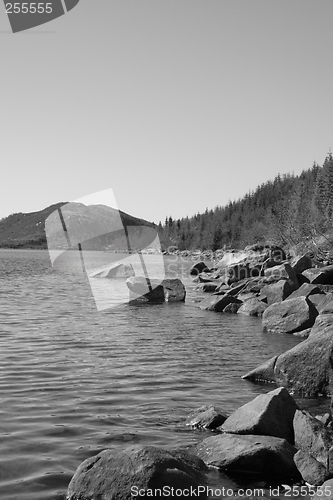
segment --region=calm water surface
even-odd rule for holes
[[[187,288],[187,303],[151,305],[129,305],[98,312],[89,284],[82,274],[52,269],[47,251],[20,251],[0,250],[0,257],[0,476],[0,500],[63,500],[70,480],[78,465],[85,459],[108,447],[123,448],[135,443],[156,445],[168,448],[187,447],[210,435],[208,431],[193,431],[181,425],[189,412],[204,404],[216,404],[229,413],[259,394],[273,389],[271,385],[254,385],[241,379],[242,375],[266,359],[295,345],[300,340],[290,335],[273,335],[261,332],[261,320],[240,315],[219,314],[199,310],[194,303],[198,296],[191,281],[184,272],[192,263],[166,260],[166,271],[178,269]],[[236,488],[239,484],[219,473],[211,472],[209,484]],[[91,252],[91,260],[98,267],[111,258],[109,254]]]

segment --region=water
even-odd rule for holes
[[[84,276],[68,270],[68,274],[51,267],[47,251],[20,251],[0,250],[0,500],[63,500],[70,480],[78,465],[85,459],[108,447],[124,448],[134,443],[151,444],[168,448],[187,447],[210,435],[208,431],[191,430],[181,425],[191,411],[204,404],[214,404],[229,412],[260,394],[273,388],[269,385],[255,385],[241,379],[242,375],[268,358],[294,346],[300,340],[290,335],[273,335],[261,332],[261,319],[202,311],[195,306],[196,293],[193,283],[184,273],[192,262],[175,262],[174,258],[166,260],[167,271],[178,269],[187,288],[186,303],[175,303],[128,305],[98,312],[89,284]],[[217,472],[211,472],[210,484],[236,487],[238,483]],[[110,259],[110,254],[90,252],[91,262],[100,266]]]

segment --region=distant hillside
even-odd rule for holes
[[[97,205],[87,206],[75,203],[60,202],[37,212],[27,213],[16,213],[0,220],[0,247],[19,249],[30,248],[47,249],[47,244],[45,230],[45,221],[52,213],[59,222],[58,209],[66,205],[62,210],[64,221],[69,230],[72,237],[78,235],[79,228],[90,226],[95,229],[97,227],[101,229],[100,236],[91,240],[85,244],[85,248],[90,249],[112,249],[126,248],[126,238],[124,238],[124,231],[117,231],[117,235],[112,232],[107,234],[103,234],[105,228],[112,226],[112,218],[117,218],[118,222],[120,216],[122,225],[126,227],[139,227],[135,231],[135,235],[136,241],[140,241],[143,247],[147,239],[143,233],[142,227],[155,229],[155,224],[103,205]],[[59,230],[59,223],[54,225],[54,229]],[[151,234],[157,234],[151,231]]]

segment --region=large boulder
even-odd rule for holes
[[[161,279],[148,279],[144,277],[138,276],[129,278],[126,281],[127,286],[132,293],[131,298],[132,300],[141,299],[148,301],[184,301],[186,296],[186,291],[182,282],[178,278],[159,280]]]
[[[233,296],[229,295],[212,295],[206,298],[198,305],[200,309],[218,312],[222,312],[227,305],[231,303],[242,304],[242,302],[238,299]]]
[[[128,263],[124,264],[125,263],[116,263],[118,264],[113,264],[102,269],[97,270],[90,273],[90,277],[99,278],[106,278],[110,279],[115,278],[126,278],[130,277],[135,276],[135,273],[132,265]]]
[[[199,408],[190,414],[184,424],[194,428],[215,429],[224,423],[223,422],[228,418],[222,411],[215,407],[211,405],[207,405]]]
[[[272,304],[263,312],[263,319],[262,323],[264,331],[267,331],[277,333],[291,333],[304,330],[313,326],[318,312],[314,305],[304,297],[300,297]]]
[[[243,376],[244,379],[255,381],[265,381],[270,382],[274,381],[278,386],[282,386],[305,397],[316,397],[319,395],[327,396],[332,394],[333,384],[333,315],[319,315],[316,319],[315,323],[308,338],[292,348],[278,356],[273,357],[258,367]]]
[[[84,461],[77,469],[68,487],[67,500],[90,500],[94,499],[113,500],[126,500],[138,495],[144,499],[155,498],[154,490],[166,486],[185,491],[178,498],[187,499],[186,489],[196,488],[207,485],[205,476],[206,466],[198,457],[191,455],[184,451],[169,451],[151,446],[142,447],[134,446],[122,451],[118,451],[114,449],[105,450],[98,454]],[[200,498],[205,499],[207,494],[203,491]]]
[[[332,478],[333,468],[333,432],[329,429],[320,421],[305,411],[297,410],[294,416],[294,420],[295,446],[299,449],[311,456],[324,466],[327,472],[325,479],[328,479],[330,473]]]
[[[296,286],[288,280],[282,279],[275,283],[270,284],[265,286],[261,289],[261,295],[267,296],[267,303],[268,305],[285,300],[296,288]]]
[[[268,393],[260,395],[248,403],[240,407],[227,418],[221,427],[221,431],[237,434],[249,434],[273,436],[286,439],[290,444],[294,444],[294,437],[293,420],[295,412],[298,408],[294,400],[285,388],[278,388]]]
[[[325,266],[325,267],[306,269],[308,270],[303,271],[303,273],[310,281],[310,283],[314,284],[333,285],[333,265],[329,265],[331,266]]]
[[[233,473],[247,473],[256,474],[265,478],[269,477],[289,479],[299,479],[300,475],[294,463],[293,459],[296,449],[284,439],[270,436],[248,435],[237,435],[226,433],[220,435],[206,438],[196,446],[196,453],[208,466],[212,466]]]
[[[251,316],[262,316],[268,305],[261,301],[256,298],[250,298],[243,303],[238,310],[238,314],[243,314]]]

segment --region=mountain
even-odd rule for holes
[[[84,227],[84,234],[91,234],[92,238],[84,244],[86,249],[116,249],[127,248],[123,226],[128,227],[133,239],[143,247],[156,237],[155,224],[104,205],[96,205],[86,206],[81,203],[72,203],[62,202],[52,205],[40,211],[29,213],[16,213],[0,220],[0,248],[30,248],[47,249],[47,243],[45,229],[45,222],[48,218],[48,236],[51,235],[52,241],[57,243],[65,240],[59,216],[60,208],[63,220],[74,243],[75,244]]]

